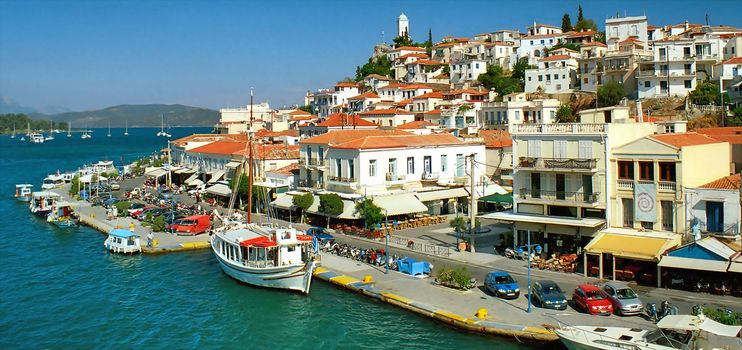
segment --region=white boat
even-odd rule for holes
[[[33,192],[31,196],[31,200],[29,206],[30,211],[35,214],[40,216],[45,217],[49,214],[51,210],[54,205],[61,197],[60,195],[54,192],[48,191],[42,191],[38,192]]]
[[[110,125],[110,121],[109,120],[108,127],[108,132],[107,137],[111,137]]]
[[[30,142],[35,143],[43,143],[45,140],[43,134],[37,133],[31,133],[29,136],[29,138]]]
[[[68,125],[68,130],[67,137],[72,137],[71,130],[71,122],[69,122]]]
[[[241,227],[223,230],[216,230],[211,239],[211,247],[223,271],[232,278],[245,283],[257,286],[298,291],[308,294],[310,289],[312,275],[316,265],[312,244],[312,236],[305,235],[293,228],[272,228],[248,224]]]
[[[16,187],[15,198],[20,201],[23,201],[28,202],[31,200],[31,196],[32,190],[33,185],[29,184],[17,184]]]
[[[170,137],[170,135],[166,132],[165,131],[164,124],[165,126],[164,120],[164,116],[165,115],[161,114],[161,131],[156,134],[159,137]]]
[[[128,118],[125,123],[125,129],[124,136],[128,136],[129,135],[128,130]]]
[[[46,177],[43,181],[41,186],[42,190],[48,190],[56,188],[61,186],[65,184],[66,180],[65,175],[58,173],[56,174],[51,174]],[[71,177],[70,180],[71,182]]]
[[[658,329],[649,331],[637,328],[582,326],[567,326],[554,330],[565,347],[571,350],[660,350],[683,349],[693,350],[732,349],[742,349],[742,339],[738,338],[742,326],[730,326],[722,324],[707,318],[703,315],[696,316],[690,315],[669,315],[660,320],[657,324]]]
[[[141,252],[142,250],[140,243],[140,237],[133,232],[125,229],[113,229],[104,243],[104,247],[110,251],[115,253],[132,254]]]
[[[88,139],[92,137],[88,132],[87,127],[88,126],[86,126],[84,131],[82,135],[81,134],[81,139]]]
[[[53,125],[53,121],[50,120],[50,124],[49,135],[43,140],[47,141],[54,140],[53,132],[54,134]]]
[[[56,203],[55,203],[52,209],[47,217],[47,222],[51,223],[59,227],[65,228],[68,227],[74,227],[78,226],[78,219],[75,217],[73,209],[70,203],[61,201]]]
[[[16,127],[14,122],[13,127],[13,131],[11,137],[11,138],[15,138],[16,134]]]

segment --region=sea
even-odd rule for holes
[[[39,144],[19,141],[20,137],[0,136],[0,247],[0,349],[197,349],[468,349],[530,349],[535,347],[509,339],[467,334],[430,319],[344,291],[319,280],[313,283],[310,295],[258,288],[236,282],[223,273],[209,250],[153,255],[120,256],[109,253],[103,248],[105,236],[90,228],[60,229],[32,215],[25,204],[14,199],[14,185],[20,183],[31,183],[39,191],[42,179],[51,172],[76,170],[82,165],[106,159],[121,165],[156,152],[167,146],[167,139],[155,136],[159,128],[130,128],[128,137],[123,135],[124,129],[111,129],[111,137],[106,137],[107,129],[94,129],[92,139],[81,139],[79,133],[68,138],[65,133],[55,134],[55,140]],[[209,133],[211,128],[172,128],[173,139],[195,133]]]

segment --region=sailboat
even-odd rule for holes
[[[11,136],[11,138],[15,138],[16,134],[16,127],[14,122],[13,127],[13,132]]]
[[[165,115],[161,114],[161,131],[156,134],[159,138],[161,136],[165,136],[167,135],[165,131],[164,130],[164,116]]]
[[[72,137],[71,132],[71,122],[68,122],[68,130],[67,137]]]
[[[226,224],[215,230],[211,238],[211,248],[224,273],[237,280],[249,284],[263,287],[298,291],[305,294],[309,293],[313,271],[316,267],[315,254],[316,250],[314,246],[312,237],[291,227],[262,226],[250,223],[251,211],[249,205],[247,216],[247,225],[239,221],[222,220]],[[248,143],[250,149],[249,158],[250,170],[248,178],[249,188],[252,183],[252,137]],[[239,183],[234,186],[230,202],[230,211],[234,204]],[[252,202],[251,193],[248,192],[248,203]],[[239,182],[240,176],[235,177]]]
[[[92,137],[88,132],[87,126],[86,124],[83,134],[81,135],[81,139],[88,139]]]
[[[50,124],[49,135],[44,139],[45,141],[54,140],[53,132],[53,122],[54,121],[50,120]]]
[[[129,135],[128,130],[128,119],[126,120],[125,129],[124,136],[128,136]]]
[[[108,132],[107,137],[111,137],[110,126],[110,121],[109,119],[108,126]]]

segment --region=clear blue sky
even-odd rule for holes
[[[273,106],[301,103],[304,91],[331,86],[344,77],[354,75],[355,67],[366,62],[383,29],[389,42],[396,30],[396,18],[402,11],[409,16],[413,40],[426,40],[428,28],[432,28],[435,42],[445,35],[466,36],[501,29],[524,29],[534,21],[560,26],[562,15],[567,11],[575,21],[578,3],[582,3],[585,17],[594,19],[602,29],[606,17],[617,13],[632,15],[646,14],[653,25],[675,24],[685,21],[702,23],[707,12],[712,25],[742,26],[742,1],[507,1],[165,1],[149,0],[127,1],[58,1],[0,0],[0,96],[10,97],[21,105],[33,107],[61,106],[74,110],[93,109],[122,103],[177,103],[214,108],[248,104],[250,86],[255,86],[256,101],[268,100]]]

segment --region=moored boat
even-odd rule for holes
[[[36,133],[31,133],[30,135],[29,133],[29,138],[30,142],[35,143],[44,143],[45,139],[43,135],[44,134]]]
[[[60,195],[54,192],[48,191],[41,191],[39,192],[32,192],[29,208],[31,212],[37,215],[44,217],[48,216],[52,209],[54,205],[61,197]]]
[[[136,253],[140,253],[142,250],[140,243],[140,237],[133,232],[125,229],[113,229],[104,243],[104,247],[110,251],[116,253],[131,254]]]
[[[32,195],[32,191],[33,185],[29,184],[17,184],[16,187],[15,198],[20,201],[29,202],[31,199]]]
[[[298,291],[307,294],[310,289],[312,275],[316,265],[311,236],[305,235],[291,227],[275,228],[249,224],[233,229],[216,231],[211,240],[212,249],[223,271],[232,278],[245,283],[257,286]]]
[[[47,222],[51,223],[59,227],[74,227],[78,226],[78,219],[75,217],[73,209],[69,202],[59,202],[55,203],[47,218]]]

